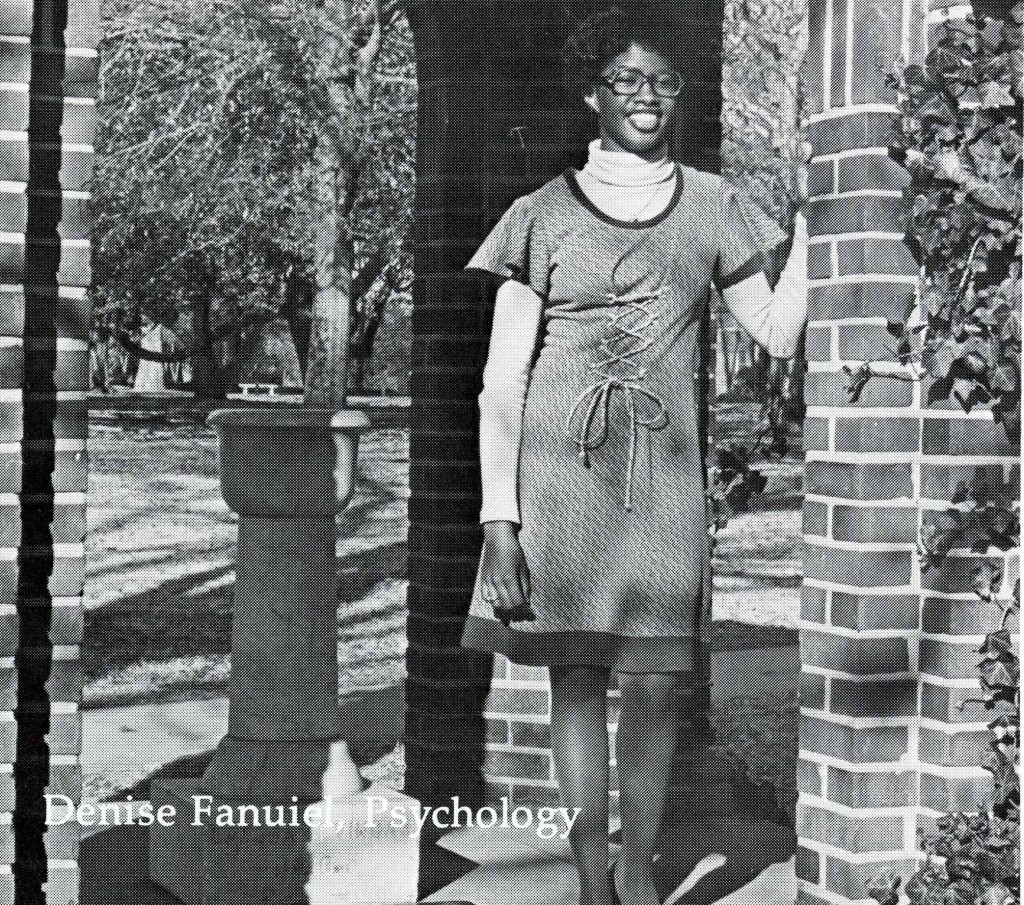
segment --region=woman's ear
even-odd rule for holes
[[[588,92],[584,97],[584,102],[595,112],[600,112],[600,109],[597,98],[597,90],[596,86],[591,86],[588,91]]]

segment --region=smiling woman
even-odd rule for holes
[[[775,356],[792,356],[806,313],[806,237],[801,216],[787,266],[773,292],[764,273],[768,258],[749,222],[742,199],[718,176],[670,161],[668,137],[682,84],[666,30],[654,18],[630,16],[615,6],[584,21],[564,45],[568,69],[584,103],[597,115],[598,136],[582,171],[570,169],[514,202],[466,266],[500,280],[479,405],[484,544],[462,642],[466,648],[501,653],[517,664],[549,667],[553,764],[564,806],[581,811],[569,837],[581,882],[581,905],[611,905],[619,899],[608,858],[608,754],[606,694],[611,671],[618,673],[623,706],[616,742],[623,830],[622,905],[659,905],[652,864],[679,726],[708,686],[700,647],[710,619],[710,545],[699,409],[702,316],[710,288],[716,287],[740,324]]]

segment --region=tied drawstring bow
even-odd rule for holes
[[[579,455],[584,465],[589,465],[588,451],[603,445],[608,436],[608,412],[613,389],[625,391],[630,433],[629,457],[627,466],[625,510],[632,510],[632,490],[638,426],[654,429],[659,422],[667,423],[667,407],[657,395],[640,384],[647,374],[646,368],[639,367],[631,373],[615,374],[606,370],[607,366],[622,362],[631,364],[628,359],[644,351],[655,341],[652,337],[645,340],[642,331],[658,320],[658,316],[649,310],[650,303],[660,298],[667,288],[663,286],[653,292],[633,295],[619,295],[609,292],[607,298],[622,308],[609,315],[612,326],[619,332],[611,337],[612,341],[628,336],[642,344],[613,353],[609,346],[610,339],[602,341],[602,347],[610,356],[589,366],[601,379],[582,391],[574,402],[566,422],[566,430],[579,448]],[[638,394],[647,398],[658,408],[657,414],[650,418],[640,418],[637,414],[636,398]],[[589,397],[589,404],[577,435],[572,434],[572,421],[576,413]],[[632,329],[620,325],[620,319],[637,312],[646,317]],[[590,438],[590,429],[599,406],[602,412],[601,429],[596,441]]]

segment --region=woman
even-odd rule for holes
[[[717,176],[669,161],[667,135],[682,87],[673,47],[654,24],[614,8],[586,20],[565,44],[566,65],[598,119],[600,138],[591,143],[586,167],[568,171],[514,202],[468,264],[505,279],[498,291],[480,406],[480,443],[485,541],[462,645],[550,669],[552,750],[563,807],[580,810],[569,837],[581,879],[581,905],[659,905],[653,877],[653,857],[676,740],[688,697],[702,681],[697,650],[710,615],[710,540],[697,399],[701,308],[713,283],[740,324],[775,357],[793,355],[805,316],[806,230],[800,214],[789,259],[773,293],[763,271],[766,258],[738,196]],[[622,708],[616,742],[622,826],[622,856],[608,869],[608,749],[606,691],[611,670],[618,673]]]

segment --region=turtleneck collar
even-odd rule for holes
[[[602,149],[600,137],[590,142],[588,161],[581,172],[600,182],[611,185],[637,187],[655,185],[671,179],[675,171],[675,165],[667,156],[658,161],[651,162],[633,153],[622,151],[611,151]]]

